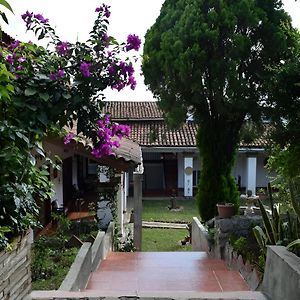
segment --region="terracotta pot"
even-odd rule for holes
[[[232,217],[235,213],[235,209],[234,205],[230,203],[225,203],[227,204],[217,204],[216,207],[217,205],[218,214],[220,218],[228,218]]]

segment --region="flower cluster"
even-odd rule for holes
[[[119,91],[123,89],[126,86],[130,86],[132,90],[134,90],[136,86],[136,82],[134,76],[133,77],[134,71],[134,69],[131,63],[127,64],[126,62],[122,61],[118,62],[120,63],[115,63],[109,66],[107,71],[110,77],[113,78],[117,75],[117,76],[119,80],[112,85],[112,89],[115,89]]]
[[[117,148],[121,145],[119,141],[125,136],[128,137],[130,133],[130,129],[129,126],[115,123],[112,123],[108,115],[105,115],[103,119],[97,121],[98,128],[96,133],[97,137],[97,142],[94,147],[91,154],[98,158],[112,154],[113,147]]]
[[[111,13],[109,9],[110,7],[110,6],[103,4],[101,6],[96,8],[95,11],[96,12],[100,13],[99,12],[103,13],[106,18],[109,18]]]
[[[90,75],[90,68],[91,64],[86,62],[82,62],[80,65],[80,70],[83,76],[85,77],[89,77]]]
[[[68,42],[59,42],[58,44],[57,42],[56,49],[56,50],[59,55],[66,55],[68,53],[69,49],[69,47]]]
[[[128,51],[129,51],[133,49],[136,51],[138,51],[140,47],[141,43],[141,41],[139,37],[137,35],[133,34],[129,34],[127,38],[127,43],[125,47],[127,52]]]
[[[67,134],[64,139],[64,143],[65,145],[70,143],[72,139],[74,139],[76,135],[73,133],[71,132]]]
[[[59,70],[58,71],[54,73],[50,73],[49,76],[50,79],[54,81],[55,80],[59,78],[61,78],[65,76],[65,71],[61,69]]]
[[[22,18],[26,24],[26,25],[28,29],[31,23],[32,23],[34,18],[42,24],[48,23],[49,21],[49,19],[48,18],[44,18],[43,15],[39,14],[33,14],[33,12],[26,11],[25,13],[21,15]]]

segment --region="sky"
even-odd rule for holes
[[[154,23],[160,12],[164,0],[106,0],[101,1],[89,0],[82,1],[74,0],[8,0],[14,11],[14,15],[7,11],[7,15],[9,22],[9,27],[2,23],[3,29],[13,37],[22,41],[35,41],[34,35],[25,31],[25,27],[20,15],[27,10],[42,14],[49,19],[50,24],[55,28],[62,41],[67,41],[74,42],[77,40],[82,41],[86,40],[96,17],[95,8],[104,2],[111,7],[110,26],[109,24],[108,34],[115,37],[120,42],[126,41],[128,34],[137,34],[141,39],[143,45],[145,32]],[[135,65],[137,85],[136,89],[133,91],[128,87],[119,92],[114,90],[109,89],[105,91],[105,95],[108,100],[141,101],[149,101],[154,100],[151,92],[146,89],[140,67],[142,51],[142,46],[138,53],[139,59]],[[284,6],[286,10],[291,16],[293,21],[293,25],[300,29],[300,1],[290,0],[283,0]]]

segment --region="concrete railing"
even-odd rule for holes
[[[300,300],[300,258],[294,254],[288,251],[285,247],[281,246],[268,246],[267,253],[267,257],[265,271],[262,286],[262,291],[266,294],[273,300],[280,300],[284,299],[289,300]]]
[[[93,244],[89,243],[84,243],[80,249],[67,275],[58,290],[65,291],[78,291],[84,289],[88,281],[91,272],[95,271],[101,261],[106,258],[109,252],[112,251],[113,245],[114,224],[115,223],[111,222],[106,232],[98,232],[97,236]]]
[[[195,251],[204,251],[209,252],[208,237],[208,233],[207,229],[203,226],[197,217],[193,217],[192,224],[192,250]]]

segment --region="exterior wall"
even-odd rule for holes
[[[246,161],[247,163],[246,156],[244,153],[238,153],[237,157],[233,171],[233,176],[235,177],[236,181],[237,183],[239,175],[241,179],[241,187],[245,187],[247,183],[247,166]]]
[[[245,152],[238,152],[236,160],[235,165],[233,169],[233,175],[237,183],[240,176],[240,187],[246,189],[250,181],[254,182],[256,180],[256,187],[267,187],[267,185],[270,180],[270,176],[275,174],[270,175],[264,166],[266,156],[264,153],[260,152],[253,153],[253,157],[256,157],[256,179],[250,178],[248,179],[248,157],[249,155]],[[161,168],[159,168],[160,158],[162,156],[162,152],[159,151],[155,152],[153,148],[151,152],[144,152],[148,150],[144,149],[143,158],[144,156],[146,173],[145,181],[152,178],[152,181],[159,181],[160,183],[159,189],[163,190],[165,186],[163,177],[163,164],[161,164]],[[201,171],[201,160],[197,151],[185,153],[182,149],[181,152],[177,152],[177,188],[183,190],[184,188],[185,177],[184,170],[184,157],[193,157],[193,171]],[[144,188],[148,189],[144,181]],[[153,177],[152,174],[157,174]]]
[[[31,270],[30,265],[31,261],[31,257],[32,231],[29,231],[23,238],[19,240],[11,251],[4,251],[0,252],[0,299],[25,299],[31,290]]]
[[[50,178],[53,184],[54,193],[52,197],[52,200],[57,200],[59,205],[59,206],[63,206],[63,182],[62,167],[61,170],[56,172],[58,173],[54,177],[54,171],[53,173],[50,169]],[[64,152],[64,151],[63,147],[61,147],[51,144],[47,142],[44,142],[44,148],[46,152],[47,152],[51,159],[55,160],[55,156],[59,156],[62,160],[74,155],[73,151],[68,150],[68,152]],[[39,161],[40,164],[44,163],[42,162],[44,161]]]

